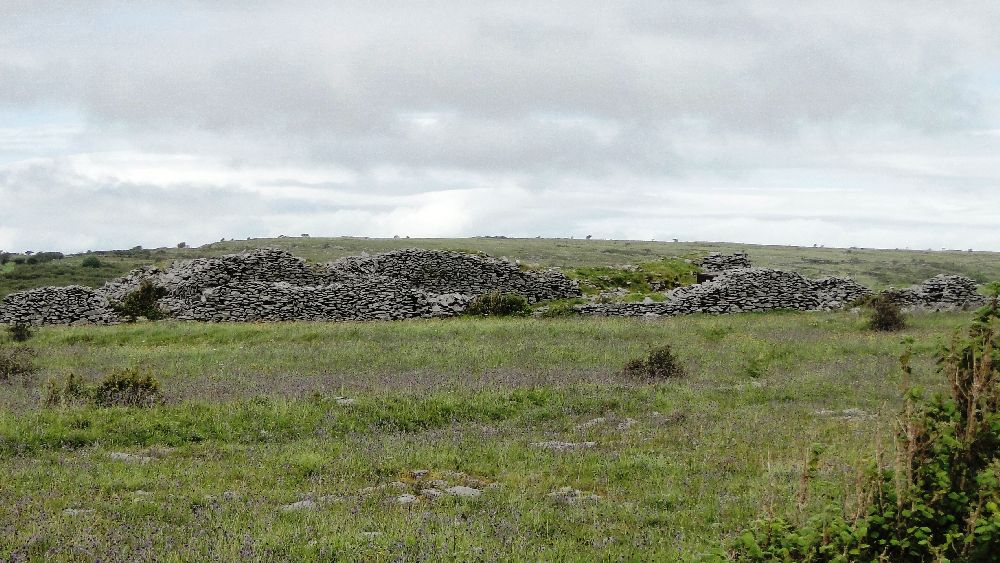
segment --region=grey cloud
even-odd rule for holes
[[[915,187],[937,191],[944,202],[972,189],[995,194],[1000,175],[996,161],[973,169],[975,159],[1000,148],[1000,139],[970,136],[970,132],[1000,128],[996,102],[1000,97],[999,41],[990,24],[1000,13],[993,3],[936,4],[889,0],[818,3],[756,1],[503,2],[483,3],[373,1],[363,3],[116,0],[77,2],[7,0],[0,29],[0,109],[62,108],[81,116],[73,141],[45,156],[51,160],[3,177],[4,197],[22,197],[27,209],[46,209],[66,197],[94,218],[81,194],[96,189],[95,202],[127,197],[139,211],[162,201],[164,220],[197,222],[182,212],[179,200],[196,202],[203,209],[270,218],[334,216],[345,227],[400,228],[405,214],[426,205],[448,214],[435,194],[516,187],[528,205],[553,205],[555,193],[572,202],[573,192],[607,193],[600,210],[578,201],[547,215],[541,207],[514,219],[493,215],[462,199],[453,213],[465,214],[441,232],[470,234],[461,226],[493,219],[529,234],[601,227],[625,234],[636,228],[628,213],[676,219],[697,211],[711,221],[742,215],[761,222],[806,216],[828,224],[849,225],[845,214],[819,215],[825,197],[807,190],[863,188],[886,199]],[[303,177],[261,172],[252,186],[212,181],[183,183],[160,177],[139,181],[78,176],[59,157],[72,152],[204,155],[226,165],[237,178],[248,165],[301,170]],[[749,189],[780,190],[790,182],[808,191],[780,213],[749,210],[735,202]],[[931,170],[892,164],[889,153],[905,153],[911,162],[951,152],[970,157],[970,166]],[[677,197],[706,187],[721,189],[717,209],[687,207]],[[353,172],[352,180],[315,178],[306,172],[328,164]],[[883,210],[870,219],[902,233],[916,228]],[[372,198],[367,204],[333,205],[326,200],[340,193]],[[25,156],[10,142],[0,145],[0,164]],[[310,189],[317,201],[280,197],[281,190]],[[20,241],[36,234],[30,222],[17,220]],[[249,222],[233,219],[230,229],[248,228]],[[266,198],[251,188],[270,188]]]

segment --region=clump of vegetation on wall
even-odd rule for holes
[[[526,298],[518,294],[495,291],[475,297],[470,303],[466,311],[467,315],[500,317],[505,316],[523,316],[530,313],[530,307]]]
[[[578,280],[582,293],[593,294],[612,289],[621,288],[628,289],[631,293],[644,294],[667,291],[682,286],[693,284],[700,269],[694,264],[679,258],[670,258],[662,260],[642,263],[636,266],[626,267],[582,267],[573,269],[567,272],[568,277]]]
[[[166,314],[157,306],[157,301],[166,295],[166,290],[153,284],[150,280],[144,279],[140,284],[139,288],[129,294],[119,303],[111,304],[114,310],[128,321],[132,322],[141,317],[151,320],[158,320],[164,318]]]

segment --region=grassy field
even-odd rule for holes
[[[851,502],[857,467],[891,431],[891,417],[901,404],[897,363],[902,336],[916,339],[915,383],[940,390],[930,354],[968,315],[942,314],[916,316],[904,334],[869,333],[858,316],[845,312],[748,314],[723,317],[697,316],[654,320],[576,319],[459,319],[381,323],[202,324],[164,322],[100,328],[46,328],[29,341],[39,352],[40,373],[27,382],[0,384],[0,558],[136,560],[250,559],[483,560],[691,560],[705,557],[754,518],[791,509],[806,451],[816,442],[825,446],[814,496]],[[39,400],[46,380],[74,373],[93,381],[114,369],[143,365],[159,377],[168,402],[155,408],[42,407]],[[624,362],[669,342],[687,367],[686,378],[660,382],[642,382],[620,374]],[[429,471],[425,479],[481,489],[479,498],[422,498],[414,470]],[[579,444],[561,452],[533,444],[553,441]],[[552,495],[565,486],[582,492],[575,500]],[[418,497],[411,505],[395,502],[405,492]]]
[[[672,257],[695,257],[714,252],[747,251],[756,265],[796,271],[809,277],[851,276],[861,283],[877,289],[915,284],[940,273],[962,274],[981,282],[1000,280],[1000,253],[981,252],[845,249],[747,245],[731,243],[617,241],[596,240],[470,238],[466,239],[377,239],[350,237],[334,238],[287,237],[283,238],[220,242],[197,248],[140,250],[92,253],[36,265],[20,264],[0,271],[0,298],[14,291],[47,285],[65,285],[76,283],[95,287],[139,265],[150,264],[166,265],[175,259],[215,256],[261,247],[278,247],[315,262],[323,262],[346,256],[412,247],[481,252],[518,259],[527,264],[567,269],[644,263]],[[96,269],[82,267],[85,256],[96,256],[106,265]]]

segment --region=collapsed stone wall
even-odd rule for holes
[[[795,310],[818,310],[838,308],[866,293],[867,289],[847,278],[826,278],[822,280],[810,280],[796,273],[763,268],[741,268],[724,271],[711,281],[695,285],[678,288],[666,294],[666,301],[655,303],[590,304],[574,307],[580,313],[613,316],[678,315],[697,313],[712,313],[716,314],[774,310],[778,309]]]
[[[920,284],[898,290],[894,289],[887,290],[902,307],[909,309],[954,310],[978,306],[985,304],[986,298],[978,293],[975,281],[963,276],[940,274]]]
[[[308,286],[323,285],[327,283],[327,271],[321,266],[313,265],[284,251],[272,249],[257,249],[252,251],[215,258],[205,258],[177,261],[165,270],[149,266],[134,270],[122,277],[105,284],[101,289],[109,298],[119,300],[129,293],[136,290],[144,279],[150,280],[154,285],[164,288],[170,297],[198,297],[205,288],[258,283],[276,283],[283,282],[298,286]]]
[[[87,288],[45,288],[9,295],[0,305],[0,322],[33,324],[112,323],[121,321],[110,307],[110,301],[119,301],[146,280],[167,291],[158,304],[169,317],[184,320],[219,321],[354,320],[396,319],[422,317],[445,317],[460,314],[474,296],[494,290],[520,293],[532,301],[580,296],[578,285],[556,271],[522,271],[517,265],[490,257],[442,251],[404,250],[370,256],[355,257],[324,265],[311,264],[282,250],[264,249],[220,257],[178,261],[168,268],[142,267],[95,290]]]
[[[832,310],[849,306],[872,294],[871,290],[849,278],[833,277],[811,280],[794,273],[770,269],[749,267],[724,270],[713,279],[704,283],[675,289],[667,294],[663,302],[591,304],[574,306],[574,310],[582,314],[609,316],[652,316],[703,313],[715,314],[775,310]],[[975,281],[962,276],[940,275],[921,284],[902,290],[890,290],[907,309],[935,310],[962,309],[981,305],[986,299],[978,294]],[[720,267],[741,262],[744,256],[736,260],[716,257],[712,267]]]

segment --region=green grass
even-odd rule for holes
[[[203,324],[163,322],[111,327],[44,328],[30,342],[39,352],[40,375],[28,385],[3,385],[0,405],[0,558],[111,559],[392,559],[691,560],[709,552],[767,509],[780,511],[790,507],[805,452],[814,441],[827,445],[819,474],[835,499],[852,490],[856,467],[890,431],[890,417],[900,404],[896,361],[902,336],[916,338],[915,382],[933,390],[943,386],[933,371],[932,352],[967,315],[919,315],[902,335],[864,331],[864,319],[850,313],[775,313],[658,319],[458,319],[375,323]],[[138,364],[158,374],[168,404],[150,409],[42,408],[38,399],[45,380],[73,372],[93,380],[114,369]],[[687,367],[687,378],[650,384],[628,379],[619,372],[626,361],[668,342]],[[409,472],[416,469],[485,491],[476,499],[443,498],[402,507],[392,501],[401,492],[419,492]],[[601,496],[596,502],[562,505],[547,496],[564,485]],[[597,443],[591,448],[553,453],[531,444],[551,440]],[[307,498],[318,499],[315,510],[283,511],[280,507]],[[151,457],[149,463],[131,463],[109,458],[111,451]],[[823,414],[852,408],[872,416],[863,419]],[[350,406],[337,403],[338,394],[356,399]],[[403,487],[364,491],[398,481]],[[94,511],[70,516],[67,507]]]
[[[672,263],[669,259],[705,255],[712,252],[747,251],[755,265],[795,271],[810,277],[851,276],[861,283],[876,289],[892,286],[907,286],[941,273],[966,275],[980,282],[1000,280],[1000,252],[846,249],[750,245],[734,243],[625,241],[556,239],[509,239],[487,238],[447,239],[376,239],[355,237],[311,238],[290,237],[219,242],[196,248],[119,251],[82,254],[39,265],[20,265],[0,271],[0,298],[14,291],[47,285],[81,284],[95,287],[139,265],[150,264],[166,265],[173,259],[219,256],[253,248],[277,247],[318,263],[365,252],[379,252],[411,247],[477,252],[519,259],[525,264],[567,269],[609,267],[625,264]],[[80,262],[89,254],[109,263],[104,269],[81,268]]]

